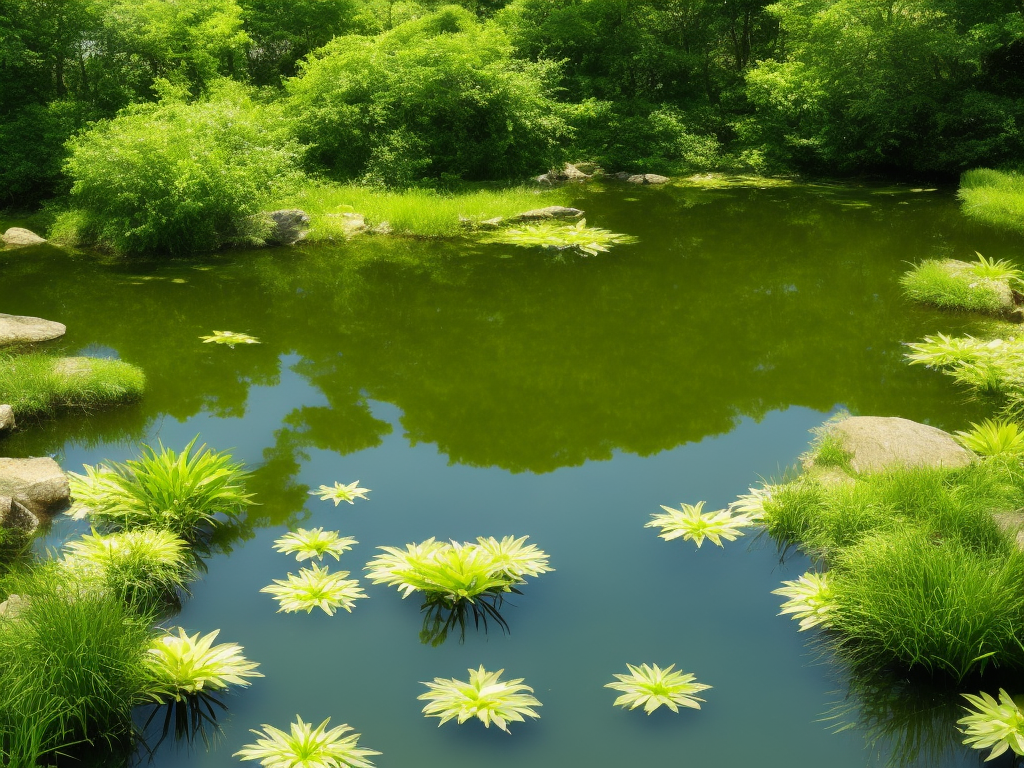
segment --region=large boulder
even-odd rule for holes
[[[2,241],[8,246],[13,246],[18,247],[36,245],[47,242],[46,240],[28,229],[17,227],[13,227],[6,230],[2,236]]]
[[[40,522],[37,516],[20,503],[9,496],[0,496],[0,528],[17,529],[30,534],[38,528]]]
[[[267,242],[271,243],[288,245],[293,244],[305,238],[309,228],[310,216],[300,209],[285,209],[269,212],[267,215],[273,224],[273,228],[267,238]]]
[[[0,313],[0,346],[23,343],[35,343],[56,339],[64,335],[66,328],[63,324],[35,317],[11,315]]]
[[[70,491],[68,479],[55,460],[48,458],[8,458],[0,457],[0,496],[11,497],[36,515],[51,515],[66,509],[70,500]]]
[[[544,208],[527,211],[519,214],[514,218],[520,221],[529,221],[551,219],[579,219],[584,213],[582,210],[574,208],[561,206],[549,206]]]
[[[671,180],[667,177],[660,175],[647,173],[649,174],[637,174],[627,176],[625,180],[630,183],[642,185],[654,185],[666,183]]]
[[[0,434],[14,429],[16,425],[13,409],[10,405],[2,404],[4,405],[0,405]]]
[[[898,417],[851,417],[835,424],[830,431],[840,438],[844,448],[850,455],[850,466],[857,473],[877,472],[894,466],[955,468],[964,466],[974,461],[974,455],[962,446],[948,433],[936,428]]]

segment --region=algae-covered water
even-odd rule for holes
[[[808,430],[841,409],[864,415],[897,415],[956,430],[985,414],[941,375],[903,363],[901,343],[931,332],[967,329],[968,320],[907,303],[896,282],[908,263],[931,257],[1014,257],[1021,244],[967,224],[949,191],[819,185],[772,188],[580,190],[576,202],[592,224],[641,238],[592,258],[504,246],[377,238],[341,245],[230,253],[188,262],[123,262],[41,248],[0,252],[3,312],[47,317],[69,326],[59,347],[70,353],[120,357],[144,368],[150,383],[139,405],[39,424],[0,443],[6,455],[54,455],[66,469],[132,456],[139,441],[179,448],[196,436],[250,464],[258,502],[244,529],[206,562],[209,568],[172,624],[242,644],[266,676],[230,698],[222,733],[210,751],[162,744],[154,768],[242,765],[232,756],[264,722],[284,729],[295,718],[353,725],[381,768],[693,766],[697,768],[841,768],[912,762],[915,742],[925,748],[917,764],[940,767],[976,764],[940,715],[896,726],[915,696],[850,695],[846,673],[816,653],[769,592],[808,568],[806,559],[749,536],[720,548],[660,540],[644,523],[660,506],[702,500],[719,509],[761,478],[779,477],[808,445]],[[378,545],[523,534],[549,553],[556,571],[533,580],[504,612],[511,631],[474,632],[436,648],[420,644],[418,601],[371,584],[352,614],[280,614],[262,587],[298,568],[294,560],[270,549],[274,538],[299,526],[337,529],[361,542],[340,563],[358,576]],[[421,681],[456,676],[480,665],[526,680],[543,704],[540,720],[512,725],[512,735],[476,723],[437,725],[420,714]],[[612,708],[616,693],[602,687],[628,663],[674,664],[711,686],[702,710],[646,715]],[[370,500],[336,506],[306,493],[322,484],[356,481],[372,490]],[[249,333],[263,343],[232,348],[200,342],[213,329]],[[61,518],[45,542],[55,546],[82,529]],[[822,719],[845,703],[839,720]]]

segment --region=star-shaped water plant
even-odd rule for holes
[[[830,613],[836,608],[827,575],[807,571],[796,580],[782,582],[786,585],[771,593],[790,598],[783,605],[779,615],[792,614],[792,618],[800,620],[799,632],[815,626],[831,627]]]
[[[965,708],[969,714],[958,721],[959,729],[966,737],[963,743],[979,750],[991,748],[992,750],[986,761],[992,760],[1010,749],[1018,756],[1024,756],[1024,713],[1004,689],[1000,689],[998,701],[984,691],[978,696],[970,694],[962,694],[976,709]]]
[[[315,491],[309,491],[310,495],[318,496],[321,500],[328,501],[333,500],[337,507],[343,500],[353,505],[355,499],[359,498],[368,500],[367,493],[371,492],[370,489],[358,487],[359,480],[347,485],[337,482],[332,486],[322,485]]]
[[[243,647],[233,643],[213,644],[219,633],[219,629],[201,637],[199,633],[188,637],[183,628],[178,628],[178,634],[169,634],[156,638],[148,650],[146,660],[153,682],[153,697],[159,701],[171,700],[180,701],[185,697],[205,692],[215,692],[227,689],[229,685],[249,686],[251,677],[263,677],[256,670],[258,663],[247,660],[243,654]]]
[[[533,689],[523,683],[523,678],[504,681],[499,679],[504,670],[488,673],[481,664],[478,670],[469,669],[469,681],[435,678],[433,682],[422,683],[430,690],[417,698],[428,702],[423,709],[424,716],[440,718],[439,726],[455,718],[460,725],[473,717],[478,718],[487,728],[492,723],[508,733],[508,723],[525,721],[524,715],[534,718],[540,718],[534,708],[543,705],[532,695]]]
[[[738,517],[745,517],[751,524],[761,522],[765,514],[764,504],[771,501],[774,490],[773,486],[763,483],[760,488],[749,488],[747,494],[742,494],[728,506],[727,510],[730,514],[734,514]]]
[[[367,597],[357,580],[346,579],[349,571],[330,572],[327,567],[321,568],[317,563],[312,563],[312,569],[302,568],[297,576],[289,572],[286,580],[277,580],[260,591],[274,595],[280,605],[278,612],[296,612],[304,610],[308,613],[318,606],[330,616],[340,607],[350,613],[357,599]]]
[[[657,664],[650,666],[645,663],[638,667],[627,663],[630,674],[615,674],[618,682],[609,683],[604,686],[624,693],[615,700],[614,705],[632,709],[642,706],[648,715],[663,705],[675,712],[679,711],[679,706],[700,709],[700,702],[705,700],[694,695],[712,687],[695,681],[695,675],[674,670],[674,663],[663,670]]]
[[[340,537],[339,531],[325,531],[322,527],[309,530],[301,528],[296,531],[286,534],[275,541],[274,547],[277,551],[288,554],[295,554],[298,562],[315,557],[320,561],[326,553],[332,555],[336,560],[340,559],[340,555],[352,548],[358,541],[351,537]]]
[[[211,343],[227,345],[232,348],[236,345],[241,344],[259,344],[260,342],[256,337],[243,333],[228,331],[220,331],[214,330],[211,335],[200,337],[204,343]]]
[[[256,744],[248,744],[233,755],[243,760],[258,760],[264,768],[373,768],[373,763],[366,758],[381,752],[358,747],[359,734],[344,735],[354,729],[345,724],[327,730],[330,717],[314,728],[296,715],[297,722],[290,724],[290,734],[267,724],[262,725],[263,731],[251,730],[258,738]]]
[[[699,549],[705,538],[722,547],[722,538],[731,541],[744,534],[739,528],[751,525],[751,520],[744,516],[733,516],[725,509],[702,513],[705,502],[701,501],[694,505],[682,503],[680,510],[661,505],[666,514],[654,514],[645,527],[661,527],[662,533],[658,535],[665,540],[680,538],[693,540]]]

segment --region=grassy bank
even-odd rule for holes
[[[1014,172],[1006,172],[983,168],[969,171],[963,174],[958,195],[962,205],[962,211],[967,217],[983,223],[1024,234],[1024,175]]]
[[[901,277],[900,281],[908,298],[943,308],[997,314],[1009,312],[1014,306],[1012,290],[1020,285],[1021,272],[1005,260],[988,260],[979,254],[978,261],[971,263],[949,259],[945,260],[926,260]]]
[[[497,217],[509,217],[528,210],[553,205],[566,205],[570,195],[565,188],[541,189],[527,187],[481,188],[455,192],[443,192],[430,189],[384,190],[356,185],[335,185],[318,183],[308,185],[278,198],[270,205],[271,209],[300,208],[311,216],[311,228],[307,239],[314,243],[346,238],[346,212],[363,215],[367,228],[372,229],[386,224],[389,231],[396,235],[436,238],[457,237],[466,233],[466,223],[475,224]]]
[[[17,417],[34,417],[51,415],[64,408],[89,408],[132,401],[140,398],[145,387],[145,376],[139,368],[119,360],[72,358],[64,358],[48,353],[15,354],[0,352],[0,402],[11,405]]]

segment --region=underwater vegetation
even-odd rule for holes
[[[274,580],[272,584],[259,591],[271,594],[279,603],[279,612],[296,612],[304,610],[308,613],[318,607],[332,617],[338,607],[350,613],[357,599],[367,597],[357,580],[347,579],[349,571],[330,572],[328,568],[322,568],[316,563],[312,563],[312,568],[301,568],[298,575],[289,573],[285,580]]]
[[[730,510],[724,509],[708,512],[702,512],[705,501],[700,501],[694,506],[682,502],[680,510],[661,505],[666,514],[654,514],[645,527],[656,527],[661,529],[659,536],[667,541],[678,538],[694,541],[699,549],[706,538],[721,548],[723,545],[721,540],[732,541],[743,535],[741,528],[752,525],[752,520],[742,515],[733,516]]]
[[[453,719],[461,724],[474,717],[478,719],[487,727],[492,723],[508,733],[508,723],[525,721],[524,716],[540,718],[534,708],[543,705],[532,695],[533,689],[523,683],[523,678],[501,681],[500,677],[505,671],[489,672],[481,665],[477,670],[469,669],[469,681],[435,678],[433,682],[422,683],[430,689],[417,698],[428,702],[423,709],[424,716],[440,718],[439,726]]]
[[[524,247],[541,247],[554,250],[574,249],[585,255],[592,256],[609,250],[613,245],[637,243],[638,238],[595,227],[586,227],[586,219],[581,219],[574,224],[566,224],[544,221],[533,224],[503,229],[484,236],[482,241]]]
[[[330,718],[325,719],[316,729],[296,714],[296,722],[292,723],[288,733],[264,723],[262,731],[251,729],[252,733],[258,737],[256,743],[247,745],[233,755],[244,761],[257,760],[265,768],[373,768],[373,763],[366,758],[382,753],[357,746],[360,734],[344,735],[353,730],[347,723],[327,730]]]
[[[443,643],[451,630],[458,626],[464,639],[468,615],[472,615],[475,627],[483,623],[486,632],[489,619],[493,620],[506,632],[509,627],[499,611],[507,593],[519,593],[518,587],[526,583],[525,576],[533,577],[554,570],[548,566],[548,555],[534,545],[525,545],[526,537],[507,536],[500,540],[492,538],[478,538],[476,543],[439,542],[431,538],[418,544],[409,544],[406,548],[380,547],[381,553],[367,564],[366,569],[372,582],[396,587],[406,597],[415,592],[423,593],[424,599],[421,609],[426,613],[421,640],[436,645]]]
[[[340,555],[350,550],[358,541],[351,537],[341,537],[339,531],[326,531],[321,527],[309,530],[300,528],[277,539],[274,544],[274,549],[284,554],[294,554],[299,562],[315,557],[322,561],[324,554],[330,554],[336,560],[340,560]]]
[[[214,330],[211,335],[200,337],[204,343],[213,343],[222,345],[226,345],[232,348],[236,345],[241,344],[258,344],[261,342],[256,337],[243,333],[228,331],[220,331]]]
[[[900,282],[909,298],[941,307],[967,311],[1000,313],[1013,308],[1012,289],[1021,286],[1022,271],[1005,260],[988,259],[977,252],[978,261],[971,263],[954,260],[926,260],[902,276]]]
[[[206,535],[219,523],[218,514],[233,518],[253,503],[251,494],[245,493],[244,484],[249,476],[241,463],[234,463],[230,454],[212,451],[204,445],[196,447],[197,437],[192,440],[180,454],[161,446],[159,450],[143,444],[141,457],[123,463],[105,462],[95,467],[86,465],[84,474],[68,473],[74,503],[68,513],[77,519],[86,517],[93,523],[116,530],[133,530],[139,528],[156,528],[170,531],[192,544]]]
[[[674,669],[674,663],[663,669],[656,664],[651,666],[645,663],[638,667],[627,663],[629,674],[615,674],[617,682],[609,683],[604,686],[624,693],[615,700],[614,705],[633,710],[643,705],[645,712],[649,715],[663,705],[677,713],[680,706],[697,709],[704,700],[694,695],[712,686],[696,682],[695,675]]]
[[[341,501],[345,501],[352,505],[357,498],[368,500],[367,494],[372,490],[359,487],[359,480],[346,485],[337,482],[332,486],[322,485],[315,491],[310,491],[309,495],[318,496],[321,500],[328,501],[334,501],[335,506],[339,505]]]

